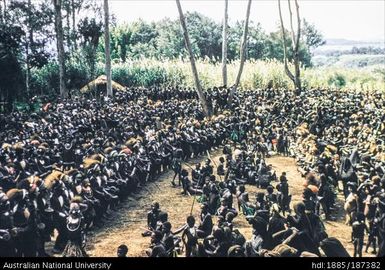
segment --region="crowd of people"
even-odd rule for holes
[[[151,181],[155,181],[162,172],[172,169],[175,173],[170,185],[182,185],[182,195],[195,195],[201,206],[200,225],[191,214],[187,217],[186,225],[173,231],[166,211],[161,211],[158,203],[154,202],[148,216],[148,229],[142,235],[151,235],[151,247],[148,251],[149,256],[175,256],[183,251],[188,256],[320,256],[320,246],[326,256],[344,256],[348,254],[338,240],[327,235],[320,216],[331,219],[341,181],[346,199],[345,208],[348,223],[352,226],[352,239],[356,255],[361,256],[366,230],[368,235],[367,247],[372,246],[377,256],[384,256],[385,215],[384,136],[385,132],[384,99],[374,94],[354,94],[324,90],[309,90],[301,96],[285,90],[254,90],[238,92],[233,104],[227,104],[228,91],[223,88],[208,89],[205,94],[214,117],[204,118],[195,92],[190,89],[161,88],[148,89],[130,89],[124,92],[116,92],[114,99],[92,100],[80,97],[45,104],[40,112],[27,114],[16,112],[0,118],[0,189],[0,256],[47,256],[46,245],[56,232],[53,252],[65,256],[87,256],[85,249],[87,234],[95,226],[108,226],[105,221],[123,200]],[[303,201],[291,207],[291,197],[285,174],[278,176],[264,160],[274,152],[295,157],[306,180],[304,184]],[[183,163],[191,157],[206,156],[211,150],[223,146],[223,156],[217,165],[209,158],[202,165],[197,163],[190,176]],[[248,240],[233,226],[233,219],[246,217],[253,231],[253,238]],[[267,190],[256,194],[256,201],[250,200],[246,190],[248,184]],[[127,246],[121,245],[117,254],[127,254]],[[217,216],[217,222],[214,226],[213,216]]]

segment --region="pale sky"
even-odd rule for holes
[[[365,40],[369,41],[385,39],[385,0],[299,0],[300,12],[300,16],[315,25],[323,33],[325,38],[340,38],[352,40]],[[116,17],[119,22],[129,22],[141,18],[147,21],[157,21],[165,17],[174,19],[179,18],[175,1],[171,0],[110,0],[110,10]],[[279,22],[277,0],[254,0],[252,3],[250,19],[256,22],[260,22],[263,28],[268,32],[275,31]],[[219,22],[223,20],[223,12],[224,0],[181,0],[181,4],[184,12],[189,11],[197,11]],[[230,23],[235,21],[244,19],[247,2],[246,0],[229,0],[229,17]],[[286,27],[289,27],[288,22],[287,1],[282,1],[283,15],[286,22]]]

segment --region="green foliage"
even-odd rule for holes
[[[142,20],[135,21],[129,24],[118,25],[111,30],[111,56],[114,62],[125,62],[129,59],[133,60],[145,58],[164,59],[170,60],[187,58],[187,54],[184,47],[184,42],[179,20],[172,20],[167,18],[155,23],[149,23]],[[222,48],[222,25],[199,13],[195,12],[187,12],[186,15],[187,26],[192,44],[192,49],[196,58],[201,59],[207,59],[212,62],[216,63],[221,61]],[[281,35],[279,31],[268,34],[264,31],[259,23],[255,23],[251,21],[249,27],[248,42],[246,54],[248,59],[258,60],[261,59],[272,59],[283,60],[283,53]],[[310,48],[314,48],[323,43],[322,37],[312,25],[306,24],[307,29],[303,34],[303,38],[300,48],[300,60],[305,67],[311,66],[311,57]],[[243,21],[238,21],[228,27],[228,61],[233,61],[239,58],[239,49],[243,31]],[[102,60],[104,56],[104,40],[101,39],[98,50],[98,59]],[[291,47],[291,39],[287,30],[287,47]],[[292,59],[292,53],[289,49],[288,57],[290,62]]]
[[[346,81],[345,77],[342,74],[336,73],[329,77],[328,81],[328,85],[332,87],[341,88],[345,86],[346,85]]]
[[[117,64],[113,65],[112,72],[112,79],[117,82],[126,86],[139,86],[148,87],[156,85],[164,85],[167,81],[167,70],[162,67],[161,62],[153,65],[142,65],[142,62],[125,62],[127,63]]]
[[[55,97],[59,94],[59,69],[58,65],[56,61],[53,61],[41,68],[33,68],[31,72],[31,90],[34,95],[47,95]],[[66,83],[66,87],[71,91],[77,92],[78,90],[90,81],[89,73],[89,69],[88,65],[84,59],[79,55],[74,54],[66,63],[66,74],[67,78]]]
[[[43,94],[55,96],[59,93],[59,68],[57,62],[51,62],[39,69],[37,68],[32,68],[31,73],[31,88],[34,94]]]
[[[37,101],[33,103],[21,102],[14,102],[14,107],[17,111],[28,112],[38,112],[42,106],[42,104],[40,100]]]
[[[30,85],[30,95],[51,95],[55,98],[59,93],[59,68],[51,49],[46,45],[51,43],[54,31],[52,2],[39,0],[33,1],[20,0],[12,2],[4,17],[0,17],[0,95],[0,99],[10,101],[26,99],[26,78],[27,70],[25,60],[28,46],[31,72]],[[141,20],[126,24],[116,24],[112,18],[111,37],[112,78],[123,85],[150,87],[154,85],[167,86],[180,86],[195,87],[184,43],[179,20],[166,19],[151,23]],[[66,86],[74,93],[91,80],[104,73],[104,40],[102,22],[92,18],[102,18],[100,2],[92,0],[63,0],[63,20],[66,44]],[[384,72],[377,57],[365,58],[360,55],[353,59],[342,57],[335,61],[349,61],[353,63],[351,67],[360,66],[360,70],[352,68],[338,67],[312,68],[312,50],[324,43],[323,37],[315,27],[304,20],[299,53],[303,68],[301,76],[305,88],[325,88],[354,89],[358,91],[384,90]],[[246,53],[247,57],[240,85],[240,89],[269,88],[293,88],[292,84],[283,70],[283,49],[280,31],[266,33],[259,24],[251,21],[249,27],[248,44]],[[197,66],[203,88],[209,88],[223,84],[220,66],[222,41],[222,24],[196,12],[186,12],[186,18],[193,51],[197,59]],[[234,81],[239,67],[239,50],[243,29],[243,21],[238,21],[228,26],[228,79],[230,83]],[[290,33],[286,30],[287,38],[287,48],[292,47]],[[357,53],[363,53],[365,57],[374,49],[360,50],[356,49]],[[74,13],[77,17],[78,25],[74,26],[74,21],[70,22]],[[292,50],[288,49],[289,64],[292,62]],[[373,65],[379,66],[378,70],[366,68]],[[33,40],[29,38],[31,30],[33,34]]]
[[[154,86],[176,86],[195,87],[194,80],[191,73],[191,69],[189,61],[171,60],[143,59],[112,64],[112,79],[121,84],[128,87],[135,86],[149,87]],[[384,74],[379,71],[375,72],[363,69],[337,68],[309,68],[302,71],[303,84],[305,88],[337,88],[343,90],[347,89],[361,91],[385,91]],[[245,63],[243,75],[240,84],[240,89],[273,88],[281,88],[292,89],[293,85],[285,73],[282,63],[277,60],[250,60]],[[40,69],[34,68],[32,74],[32,88],[36,91],[53,95],[57,94],[59,90],[58,79],[58,66],[56,62],[52,62]],[[67,61],[66,69],[68,78],[66,86],[76,92],[89,81],[88,65],[78,55]],[[220,66],[208,60],[197,60],[197,66],[202,86],[206,89],[221,85],[222,77]],[[235,81],[239,65],[239,60],[228,63],[228,79],[230,83]],[[104,62],[99,62],[96,66],[95,77],[104,74]]]
[[[22,37],[22,31],[20,27],[6,24],[0,23],[0,93],[0,102],[7,101],[9,106],[8,109],[12,109],[10,107],[14,100],[18,98],[22,98],[23,80],[23,76],[21,66],[18,60],[18,56],[21,50],[20,46],[20,42]]]
[[[98,21],[93,18],[89,20],[86,18],[80,21],[78,26],[79,34],[83,37],[82,45],[81,49],[75,52],[74,56],[76,56],[69,60],[71,61],[75,58],[77,61],[69,66],[72,67],[79,67],[78,63],[84,63],[84,58],[88,69],[85,69],[80,70],[75,69],[75,73],[77,71],[81,72],[86,70],[89,74],[88,80],[90,81],[95,78],[95,68],[97,60],[96,57],[97,48],[99,43],[99,40],[103,33],[101,28],[103,27],[102,22]],[[79,74],[73,73],[74,77],[70,77],[70,81],[77,81],[80,79],[75,77]],[[69,72],[73,71],[70,68]]]
[[[316,29],[315,25],[311,24],[305,20],[303,20],[301,32],[301,34],[304,40],[304,42],[310,50],[314,49],[325,44],[326,42],[324,39],[323,35]]]

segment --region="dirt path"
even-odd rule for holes
[[[87,250],[90,256],[106,257],[111,256],[116,256],[116,249],[121,244],[126,244],[129,249],[128,256],[146,256],[145,251],[148,248],[150,241],[149,237],[142,237],[141,234],[146,226],[146,218],[151,202],[155,200],[159,202],[162,209],[168,212],[169,220],[173,226],[173,230],[185,224],[185,219],[190,212],[191,206],[193,201],[193,197],[187,196],[182,196],[180,188],[175,188],[171,187],[170,182],[173,172],[166,172],[160,176],[159,180],[155,183],[151,183],[135,195],[130,197],[127,202],[121,205],[119,210],[113,214],[110,222],[106,223],[103,228],[95,231],[90,235]],[[300,201],[303,188],[303,179],[297,169],[294,159],[286,157],[276,157],[267,158],[267,163],[272,164],[278,176],[284,171],[286,171],[291,193],[293,196],[292,203]],[[340,210],[334,215],[335,221],[324,221],[328,235],[337,237],[348,250],[351,254],[354,246],[349,242],[350,238],[351,228],[344,224],[344,219],[342,207],[342,198],[339,196],[337,205]],[[251,236],[251,227],[247,222],[243,215],[239,215],[235,220],[234,225],[249,240]],[[246,189],[251,196],[250,200],[255,201],[255,193],[259,190],[253,186],[247,186]],[[217,150],[210,154],[213,158],[217,164],[222,151]],[[194,203],[193,216],[198,217],[200,208],[198,203]],[[198,162],[203,161],[205,157],[190,160],[187,164],[191,166]],[[365,252],[363,256],[369,256]]]

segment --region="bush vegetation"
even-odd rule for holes
[[[125,63],[117,62],[113,63],[112,70],[113,80],[127,87],[136,86],[150,87],[155,85],[166,86],[175,86],[194,87],[194,83],[189,62],[180,60],[167,60],[141,59],[143,60],[126,61]],[[319,67],[303,69],[302,73],[303,85],[307,88],[332,88],[344,90],[367,91],[385,91],[384,76],[380,70],[344,68],[340,67]],[[245,65],[240,85],[240,89],[265,88],[285,88],[292,89],[293,85],[285,73],[282,63],[276,60],[248,60]],[[58,91],[58,66],[54,62],[32,72],[32,78],[33,86],[45,93],[54,93]],[[220,64],[213,63],[207,60],[198,60],[197,65],[201,81],[204,88],[210,88],[222,85],[222,78]],[[68,87],[75,92],[89,81],[86,65],[78,61],[69,61],[67,65]],[[228,79],[230,83],[234,82],[239,64],[237,60],[228,64]],[[96,64],[96,76],[104,74],[104,66],[102,62]]]

